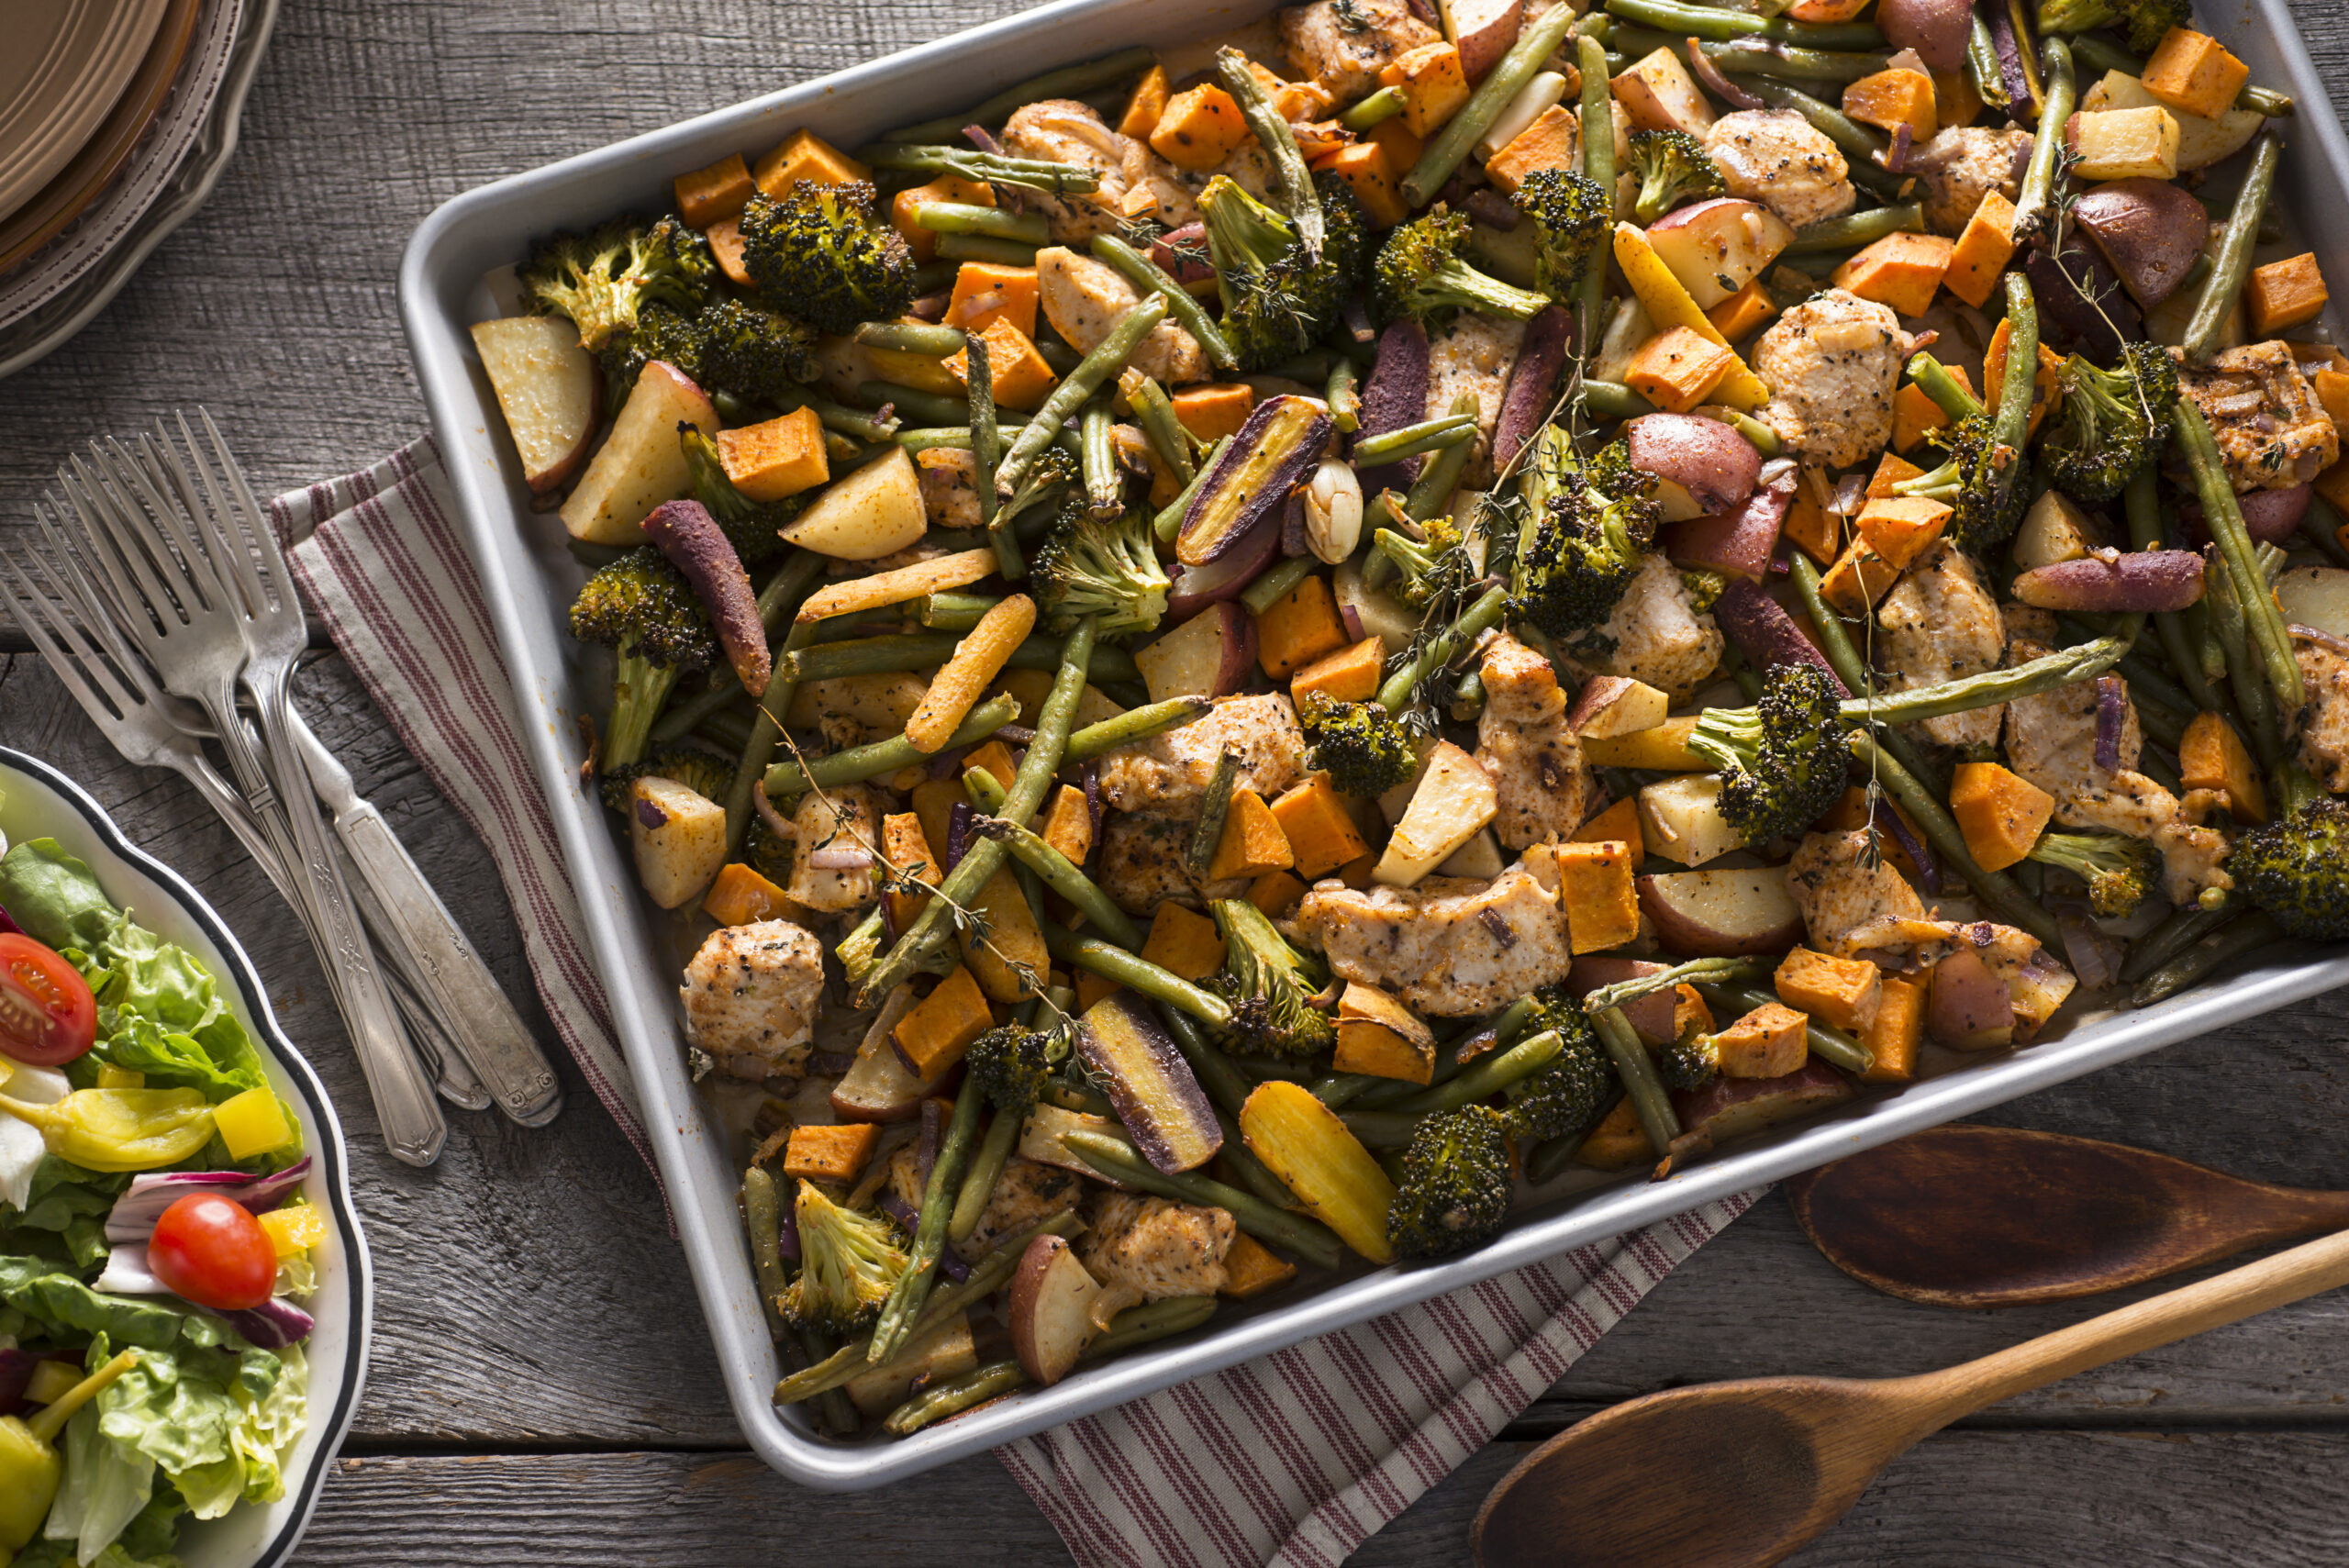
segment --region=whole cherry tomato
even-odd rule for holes
[[[197,1193],[178,1199],[161,1217],[149,1244],[149,1268],[164,1285],[191,1303],[223,1312],[259,1307],[272,1297],[277,1269],[276,1251],[256,1218],[242,1206],[217,1194]]]
[[[71,963],[52,949],[22,934],[0,934],[0,1054],[30,1065],[54,1067],[82,1056],[93,1047],[95,1031],[95,1003],[89,987]]]

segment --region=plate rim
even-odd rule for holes
[[[94,54],[80,61],[59,102],[45,105],[31,139],[39,144],[26,160],[27,173],[0,171],[0,183],[23,183],[22,194],[6,204],[12,207],[36,198],[104,126],[144,60],[161,27],[169,0],[120,0],[114,6],[93,0],[81,17],[67,19],[66,28],[90,39]],[[20,143],[11,153],[0,154],[0,161],[10,161],[26,151]]]

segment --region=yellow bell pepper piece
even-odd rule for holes
[[[1768,401],[1769,389],[1745,364],[1675,275],[1653,250],[1641,228],[1625,221],[1616,227],[1613,250],[1625,279],[1660,332],[1683,326],[1731,353],[1731,367],[1711,395],[1717,401],[1741,410],[1751,410]]]
[[[326,1238],[326,1228],[321,1211],[306,1204],[294,1204],[260,1215],[257,1220],[281,1260],[296,1256],[317,1245]]]
[[[232,1159],[239,1162],[287,1147],[295,1135],[275,1094],[264,1085],[239,1093],[214,1108],[217,1129]]]
[[[80,1089],[50,1105],[36,1105],[0,1096],[0,1111],[9,1112],[40,1129],[50,1151],[67,1161],[98,1172],[138,1172],[169,1166],[194,1156],[210,1141],[215,1130],[215,1114],[195,1089]]]

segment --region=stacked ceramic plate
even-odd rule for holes
[[[64,341],[106,304],[160,240],[203,203],[233,148],[244,97],[273,20],[276,0],[49,0],[8,8],[11,42],[0,54],[0,376],[22,368]]]

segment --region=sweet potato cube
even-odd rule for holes
[[[2028,856],[2053,815],[2053,796],[1998,763],[1962,762],[1953,772],[1948,803],[1973,856],[1985,870],[1997,871],[2009,868]]]
[[[1645,857],[1636,795],[1627,795],[1586,821],[1570,836],[1570,842],[1594,842],[1619,841],[1627,844],[1631,862],[1635,866]]]
[[[1675,326],[1651,338],[1634,353],[1625,374],[1625,384],[1670,413],[1685,413],[1704,402],[1737,362],[1735,354],[1686,327]]]
[[[1865,248],[1837,269],[1831,281],[1862,298],[1886,304],[1900,316],[1916,317],[1929,308],[1949,266],[1954,243],[1945,237],[1900,232],[1888,235]]]
[[[1995,188],[1986,192],[1953,248],[1942,281],[1953,295],[1978,309],[1986,306],[2017,246],[2012,230],[2017,210],[2011,202]]]
[[[1846,85],[1842,98],[1843,112],[1851,117],[1891,133],[1903,124],[1909,126],[1914,144],[1920,146],[1933,137],[1939,125],[1935,85],[1930,74],[1920,71],[1898,68],[1876,72]]]
[[[986,996],[996,1001],[1016,1002],[1036,993],[1032,983],[1049,970],[1049,954],[1036,916],[1012,868],[1008,864],[992,875],[970,906],[985,928],[984,942],[972,932],[958,932],[963,960]]]
[[[1807,1017],[1777,1002],[1768,1002],[1753,1009],[1714,1036],[1721,1075],[1731,1078],[1761,1079],[1782,1077],[1799,1069],[1808,1059]]]
[[[720,270],[729,281],[740,287],[749,288],[756,287],[743,259],[744,245],[740,229],[739,218],[729,217],[710,225],[704,232],[704,236]]]
[[[830,476],[821,425],[814,409],[804,407],[758,424],[718,431],[717,444],[721,463],[733,486],[751,500],[778,500],[826,483]]]
[[[1291,869],[1267,873],[1256,878],[1247,892],[1246,900],[1269,917],[1278,918],[1295,907],[1307,891],[1307,884]]]
[[[2314,490],[2337,510],[2349,512],[2349,459],[2343,459],[2320,473],[2312,483]],[[2345,549],[2349,549],[2349,524],[2345,524],[2335,532]]]
[[[1220,86],[1206,83],[1172,96],[1147,139],[1152,149],[1178,168],[1202,173],[1220,166],[1251,134],[1239,106]]]
[[[1279,823],[1263,799],[1252,789],[1234,790],[1220,837],[1208,871],[1208,882],[1259,875],[1268,872],[1286,869],[1294,864],[1294,853]]]
[[[759,160],[752,173],[759,191],[777,199],[788,194],[798,181],[807,180],[821,184],[841,184],[870,178],[870,167],[843,154],[811,131],[802,128]]]
[[[1633,882],[1637,862],[1629,841],[1620,840],[1567,842],[1555,847],[1554,859],[1562,879],[1561,897],[1568,925],[1571,951],[1576,955],[1608,950],[1630,941],[1639,931],[1639,906]]]
[[[1866,792],[1857,785],[1848,786],[1834,806],[1817,824],[1821,831],[1853,831],[1869,825],[1871,809]],[[1913,884],[1922,882],[1920,872],[1895,836],[1884,835],[1879,840],[1882,852],[1895,870]],[[1908,831],[1921,842],[1922,837],[1910,816],[1896,803],[1880,796],[1878,804],[1892,811]]]
[[[1075,988],[1078,1011],[1083,1014],[1097,1002],[1119,993],[1124,988],[1117,982],[1088,970],[1080,970],[1075,976]]]
[[[722,868],[703,902],[703,910],[720,926],[746,925],[781,917],[793,906],[783,889],[747,864],[732,862]]]
[[[796,1178],[841,1183],[854,1182],[876,1145],[880,1131],[879,1124],[866,1122],[825,1126],[801,1126],[793,1129],[788,1136],[782,1167],[785,1173]]]
[[[934,885],[944,873],[940,858],[933,851],[919,815],[916,811],[886,815],[883,819],[882,853],[888,862],[907,876]],[[907,930],[931,896],[927,891],[900,891],[894,888],[885,894],[891,928],[899,933]]]
[[[1794,499],[1781,528],[1782,536],[1796,544],[1821,566],[1831,564],[1842,549],[1842,515],[1828,511],[1820,492],[1831,490],[1818,471],[1806,471],[1798,484]]]
[[[1603,1171],[1620,1171],[1653,1161],[1658,1155],[1641,1127],[1631,1101],[1627,1098],[1619,1102],[1585,1138],[1575,1156],[1576,1163]]]
[[[1211,383],[1188,386],[1173,393],[1170,400],[1178,421],[1195,439],[1210,443],[1241,429],[1253,408],[1254,391],[1243,383]]]
[[[1922,1037],[1927,988],[1922,983],[1887,976],[1881,981],[1881,997],[1862,1041],[1874,1056],[1871,1067],[1859,1076],[1864,1083],[1902,1083],[1913,1080],[1919,1047]]]
[[[1610,80],[1613,98],[1621,105],[1631,130],[1682,130],[1702,139],[1714,121],[1706,100],[1674,49],[1660,47]]]
[[[1390,1078],[1422,1085],[1431,1083],[1436,1042],[1429,1027],[1385,992],[1362,983],[1350,983],[1340,999],[1333,1068],[1340,1072]]]
[[[937,232],[915,222],[915,211],[924,205],[946,203],[991,206],[996,206],[992,186],[950,175],[941,175],[924,183],[897,192],[890,202],[891,223],[905,239],[910,252],[917,262],[933,260],[936,254]]]
[[[1251,1236],[1238,1234],[1224,1257],[1226,1280],[1219,1293],[1233,1299],[1250,1299],[1288,1283],[1298,1274],[1297,1265],[1279,1257]]]
[[[1578,170],[1580,160],[1580,117],[1561,106],[1552,106],[1497,152],[1484,166],[1487,180],[1505,194],[1513,195],[1528,175],[1540,169]]]
[[[1868,499],[1892,495],[1895,486],[1909,479],[1920,476],[1924,470],[1891,452],[1881,454],[1877,466],[1872,473],[1864,493]]]
[[[1009,320],[997,317],[979,333],[987,347],[991,385],[998,406],[1030,411],[1041,406],[1058,380],[1030,338]],[[968,387],[968,350],[962,350],[948,357],[943,363],[957,382]]]
[[[1119,134],[1133,139],[1146,139],[1154,131],[1171,98],[1171,83],[1163,65],[1153,64],[1137,85],[1117,126]]]
[[[2319,403],[2337,428],[2349,428],[2349,371],[2339,369],[2320,369],[2310,378]]]
[[[1967,72],[1961,70],[1931,72],[1934,87],[1937,127],[1943,128],[1971,125],[1985,106]]]
[[[1903,570],[1940,539],[1954,511],[1950,505],[1926,497],[1892,495],[1866,500],[1855,521],[1856,531],[1870,550],[1895,570]]]
[[[1374,636],[1324,655],[1299,670],[1291,681],[1292,702],[1300,702],[1308,694],[1318,694],[1333,701],[1357,702],[1366,700],[1376,693],[1381,681],[1385,653],[1383,639]]]
[[[1039,835],[1074,862],[1081,865],[1089,855],[1093,839],[1092,813],[1083,790],[1072,785],[1062,785],[1053,797]]]
[[[1386,1233],[1386,1214],[1396,1192],[1391,1179],[1337,1115],[1301,1084],[1277,1080],[1260,1084],[1242,1105],[1238,1118],[1248,1149],[1265,1163],[1312,1216],[1331,1228],[1349,1247],[1375,1263],[1390,1262],[1394,1256]]]
[[[968,967],[960,964],[899,1020],[892,1035],[898,1051],[918,1076],[931,1082],[960,1059],[967,1045],[994,1024],[987,999]]]
[[[1913,384],[1905,384],[1895,393],[1892,448],[1902,454],[1912,451],[1932,432],[1947,428],[1952,422],[1948,415],[1920,388]]]
[[[2083,111],[2075,117],[2068,129],[2068,140],[2077,161],[2071,171],[2076,178],[2087,182],[2133,178],[2173,179],[2176,176],[2181,128],[2167,108],[2154,106],[2136,108]]]
[[[1379,79],[1383,85],[1402,87],[1406,95],[1405,108],[1399,117],[1413,134],[1425,139],[1449,120],[1467,102],[1470,92],[1457,47],[1450,42],[1433,41],[1419,46],[1396,58],[1381,71]]]
[[[1881,970],[1865,960],[1832,956],[1798,946],[1782,961],[1774,976],[1776,994],[1787,1006],[1817,1018],[1836,1028],[1854,1032],[1864,1031],[1873,1020],[1882,995]]]
[[[968,753],[964,759],[963,768],[965,773],[974,768],[985,771],[1008,791],[1016,778],[1017,767],[1008,746],[999,740],[990,740]]]
[[[677,206],[685,223],[699,229],[739,216],[756,186],[742,155],[733,153],[707,167],[677,177],[673,183]]]
[[[1206,979],[1223,967],[1225,943],[1213,919],[1173,902],[1163,902],[1158,906],[1140,956],[1186,980],[1195,982]]]
[[[1725,340],[1733,345],[1757,331],[1778,313],[1777,306],[1757,280],[1749,280],[1738,292],[1707,309],[1706,316]]]
[[[1283,793],[1271,804],[1270,812],[1280,827],[1293,854],[1296,874],[1308,880],[1320,878],[1367,852],[1369,848],[1327,774],[1315,773]]]
[[[2139,77],[2145,91],[2177,110],[2207,119],[2217,119],[2232,108],[2249,77],[2249,67],[2210,35],[2174,26],[2157,45]]]
[[[2253,271],[2245,290],[2254,335],[2265,337],[2310,320],[2321,312],[2330,297],[2315,255],[2311,252],[2259,266]]]
[[[1398,178],[1383,144],[1375,141],[1358,142],[1340,149],[1324,166],[1346,183],[1375,228],[1390,228],[1403,222],[1409,213],[1401,195]]]
[[[2060,373],[2065,361],[2043,341],[2038,349],[2039,370],[2034,379],[2032,408],[2026,433],[2034,435],[2054,398]],[[2002,318],[1993,332],[1984,356],[1983,401],[1995,406],[2002,390],[2008,346],[2011,334],[2010,323]]]
[[[1035,330],[1039,295],[1038,278],[1034,268],[980,261],[964,261],[959,268],[942,324],[983,332],[996,320],[1007,321],[1032,339]]]
[[[1862,539],[1854,538],[1821,580],[1821,596],[1842,614],[1854,618],[1862,618],[1871,613],[1876,601],[1890,590],[1899,572],[1880,557]]]
[[[1384,150],[1388,166],[1397,172],[1397,177],[1415,166],[1425,149],[1425,139],[1411,130],[1403,117],[1396,116],[1384,120],[1371,130],[1368,140]]]
[[[2225,791],[2232,816],[2243,822],[2266,822],[2268,815],[2262,779],[2241,738],[2221,714],[2205,711],[2189,721],[2179,746],[2180,776],[2187,788]]]
[[[1266,675],[1277,683],[1320,658],[1347,646],[1349,638],[1327,579],[1317,573],[1300,579],[1297,584],[1255,618],[1260,664]]]

